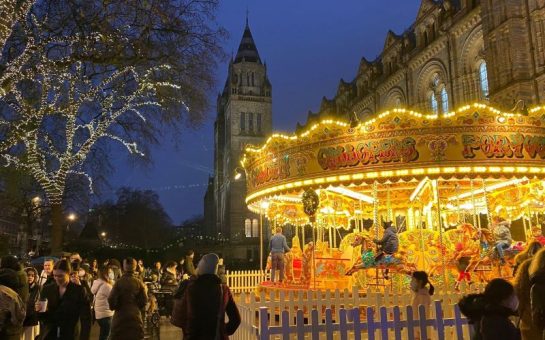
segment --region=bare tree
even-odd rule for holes
[[[143,2],[162,6],[161,11],[178,9],[170,13],[179,15],[179,42],[186,46],[169,47],[170,28],[165,34],[161,33],[162,28],[139,7],[133,7],[133,1],[85,1],[71,17],[58,14],[61,8],[70,9],[74,2],[65,0],[63,8],[58,6],[60,0],[36,4],[36,12],[28,18],[18,35],[14,33],[13,46],[0,73],[0,86],[6,91],[0,98],[0,157],[6,166],[14,166],[29,173],[40,185],[51,206],[52,226],[52,252],[59,252],[62,248],[63,201],[69,176],[82,176],[89,181],[89,191],[94,190],[89,157],[107,141],[119,143],[132,155],[145,156],[150,143],[156,143],[161,129],[165,125],[177,127],[183,121],[194,123],[200,120],[207,106],[206,93],[212,83],[212,67],[221,53],[216,36],[222,32],[211,30],[202,22],[195,23],[194,13],[205,15],[215,8],[216,1],[174,1],[160,0]],[[127,16],[114,19],[115,15],[106,16],[88,4],[101,5],[118,4],[110,12]],[[135,28],[126,28],[131,12]],[[105,23],[110,23],[110,30],[104,30]],[[169,53],[177,54],[177,61]],[[164,16],[165,23],[171,20]]]
[[[32,6],[36,0],[3,0],[0,4],[0,55],[2,54],[1,52],[8,39],[11,35],[14,26],[17,21],[24,21],[25,17]]]

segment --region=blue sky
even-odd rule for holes
[[[262,60],[267,62],[269,75],[273,88],[273,122],[275,130],[293,131],[298,120],[304,123],[308,109],[317,112],[322,96],[333,97],[341,78],[350,81],[354,78],[360,59],[364,56],[370,60],[379,55],[383,47],[387,31],[391,30],[399,34],[413,23],[420,4],[420,0],[260,0],[254,1],[224,0],[217,14],[218,22],[228,30],[231,36],[224,42],[227,54],[236,53],[244,28],[247,8],[249,12],[249,23]],[[113,189],[123,186],[155,190],[160,196],[160,200],[175,224],[185,219],[203,213],[203,201],[208,175],[213,172],[213,124],[215,117],[215,98],[225,82],[227,67],[226,61],[220,65],[217,71],[217,90],[211,94],[211,109],[203,126],[198,129],[185,129],[181,135],[165,135],[160,144],[152,149],[153,164],[147,167],[135,166],[123,157],[114,160],[115,171],[109,180]],[[175,140],[180,147],[175,147]]]

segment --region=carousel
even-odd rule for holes
[[[455,285],[464,280],[471,282],[512,275],[513,257],[532,241],[543,242],[541,227],[545,205],[545,107],[532,108],[527,115],[507,113],[483,104],[473,104],[444,115],[427,115],[404,109],[392,109],[363,122],[323,120],[294,135],[273,134],[261,147],[247,147],[241,162],[246,174],[247,192],[246,202],[250,210],[267,216],[271,234],[277,226],[283,227],[291,249],[285,256],[286,279],[280,289],[343,289],[357,285],[363,289],[372,285],[407,284],[412,270],[426,270],[437,281]],[[395,235],[396,247],[385,252],[383,240],[390,234]],[[501,230],[508,232],[511,240],[504,246],[498,238],[505,238]],[[264,281],[261,287],[266,288],[272,284]],[[270,233],[262,236],[268,241]]]

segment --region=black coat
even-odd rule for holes
[[[224,312],[220,323],[221,327],[220,330],[221,334],[220,339],[225,340],[236,331],[241,322],[241,318],[237,307],[230,291],[226,285],[222,285],[220,279],[216,275],[208,274],[198,276],[195,280],[184,281],[181,287],[181,290],[185,289],[187,308],[183,323],[186,325],[183,329],[183,340],[202,340],[215,339],[220,305],[220,301],[223,299]],[[228,317],[228,322],[225,322],[225,313]]]
[[[503,306],[495,304],[486,306],[481,320],[480,329],[482,340],[521,340],[521,335],[520,330],[512,323],[509,317],[516,314],[509,309]]]
[[[89,340],[91,321],[91,311],[89,301],[84,288],[69,281],[64,296],[60,297],[57,283],[44,286],[42,292],[41,299],[47,298],[48,302],[47,312],[43,313],[38,313],[39,320],[43,323],[43,327],[40,331],[40,339],[44,340],[57,339],[57,332],[60,331],[60,340]]]
[[[34,283],[33,287],[29,287],[29,298],[26,304],[26,314],[25,319],[23,325],[25,327],[38,325],[38,314],[35,310],[35,304],[39,298],[40,292],[40,288],[38,284]]]
[[[539,273],[531,278],[531,284],[532,284],[530,292],[531,308],[531,312],[533,324],[539,330],[545,334],[545,273]]]

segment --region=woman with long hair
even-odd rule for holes
[[[531,241],[526,247],[523,251],[516,255],[515,259],[514,260],[515,264],[513,270],[513,274],[514,276],[517,272],[518,268],[522,263],[528,259],[531,259],[542,247],[541,243],[537,241]]]
[[[537,330],[543,337],[545,328],[545,248],[543,248],[537,252],[532,259],[528,270],[531,285],[530,290],[530,296],[532,320],[533,324]]]
[[[36,269],[32,267],[26,267],[25,270],[27,276],[29,289],[29,297],[26,308],[26,314],[24,322],[23,321],[24,332],[21,338],[23,340],[35,340],[39,333],[39,325],[37,312],[35,310],[35,305],[38,300],[40,296],[40,287],[38,284],[38,273]]]
[[[482,312],[482,317],[480,323],[480,332],[483,340],[496,340],[500,339],[507,340],[521,340],[520,330],[511,322],[510,317],[517,314],[519,303],[518,297],[512,284],[502,278],[497,278],[490,281],[487,285],[484,292],[484,308]]]
[[[44,286],[39,300],[34,309],[38,312],[38,317],[43,325],[43,329],[40,329],[40,334],[39,338],[42,340],[69,340],[89,339],[91,312],[89,300],[83,287],[73,282],[70,277],[71,271],[71,264],[66,260],[61,260],[56,262],[53,268],[54,283]]]
[[[520,264],[514,283],[514,287],[519,300],[519,308],[518,310],[520,318],[520,322],[519,327],[521,331],[522,340],[542,340],[541,333],[533,324],[531,309],[531,303],[530,294],[531,286],[529,272],[529,268],[531,263],[531,259],[528,259]]]
[[[110,308],[108,302],[108,297],[112,289],[112,285],[114,277],[113,270],[106,266],[104,266],[98,270],[98,278],[92,284],[91,291],[94,296],[94,305],[95,317],[100,328],[99,340],[107,340],[110,334],[111,322],[114,312]]]

